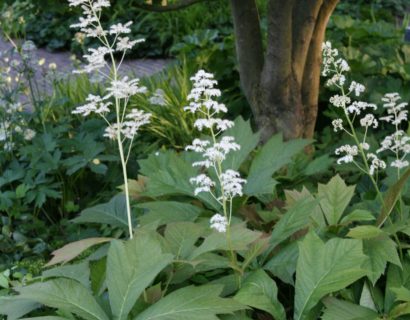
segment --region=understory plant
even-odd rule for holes
[[[137,180],[128,179],[126,167],[130,146],[140,126],[148,122],[149,115],[138,110],[126,111],[130,96],[144,91],[135,80],[120,77],[113,55],[119,44],[130,44],[122,34],[128,32],[129,25],[115,25],[105,31],[99,24],[99,13],[110,4],[104,0],[70,0],[70,5],[81,5],[86,16],[79,21],[82,31],[104,43],[100,49],[91,49],[83,70],[101,72],[108,82],[106,91],[88,96],[88,101],[73,112],[86,116],[95,113],[107,124],[103,133],[115,141],[120,154],[125,193],[116,195],[109,201],[86,209],[71,222],[81,225],[108,225],[114,230],[127,231],[130,239],[120,239],[121,232],[72,242],[53,252],[53,256],[40,276],[25,279],[25,284],[7,287],[7,294],[0,296],[0,313],[12,320],[30,316],[39,319],[86,319],[182,320],[317,319],[333,320],[382,319],[405,319],[410,315],[409,198],[404,192],[410,173],[408,166],[408,139],[402,127],[407,116],[406,105],[399,102],[397,94],[387,95],[384,99],[387,115],[376,118],[373,104],[352,100],[363,93],[364,86],[347,79],[348,64],[328,42],[324,46],[324,74],[331,76],[328,84],[341,91],[330,100],[343,117],[333,122],[334,130],[346,132],[349,142],[336,150],[339,164],[353,165],[364,177],[357,186],[349,184],[338,174],[325,183],[316,183],[291,190],[283,190],[284,177],[311,141],[302,139],[287,141],[279,133],[260,146],[260,134],[253,132],[250,122],[239,117],[233,121],[220,118],[229,108],[218,101],[221,92],[213,75],[202,70],[192,77],[193,84],[185,111],[196,114],[193,125],[200,133],[185,150],[161,149],[138,161],[139,175]],[[383,121],[394,126],[395,133],[382,140],[381,146],[375,146],[369,132]],[[327,166],[327,159],[308,163],[301,174],[313,181]],[[151,101],[160,104],[164,102],[158,91]],[[110,71],[106,67],[105,55],[110,59]],[[394,180],[386,171],[394,168]],[[131,211],[131,199],[138,203]],[[392,157],[384,157],[390,149]],[[367,192],[369,183],[374,192]]]
[[[125,24],[112,24],[108,30],[104,29],[100,20],[102,9],[110,6],[110,2],[105,0],[94,1],[82,0],[69,0],[70,6],[80,6],[84,16],[80,18],[79,23],[71,26],[78,28],[88,37],[98,39],[101,44],[99,48],[90,48],[84,58],[88,63],[77,73],[85,73],[98,72],[108,84],[105,95],[89,94],[87,98],[87,104],[77,107],[72,113],[87,116],[94,113],[102,117],[107,124],[104,136],[116,142],[121,162],[129,230],[129,238],[133,239],[133,227],[131,217],[131,211],[129,195],[127,165],[132,148],[133,141],[140,127],[149,122],[150,114],[135,108],[129,111],[127,108],[130,97],[136,94],[145,92],[147,88],[139,86],[139,79],[131,79],[120,74],[120,68],[126,53],[142,40],[131,40],[125,35],[131,32],[132,21]],[[121,61],[117,63],[114,56],[116,52],[121,54]],[[107,71],[107,63],[104,56],[109,56],[110,64]],[[109,117],[111,106],[114,111],[113,119]]]

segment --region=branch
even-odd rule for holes
[[[246,96],[251,106],[255,106],[255,91],[259,86],[261,73],[264,61],[262,39],[258,9],[257,5],[255,0],[231,0],[231,6],[234,26],[236,47],[237,56],[239,67],[241,83]]]
[[[173,11],[186,8],[194,4],[206,1],[214,1],[212,0],[182,0],[177,3],[170,4],[163,6],[154,5],[146,4],[133,4],[133,6],[139,9],[148,11],[153,12],[166,12]]]
[[[305,113],[305,136],[309,137],[313,135],[318,107],[318,98],[320,83],[320,72],[322,56],[322,44],[324,41],[326,28],[329,19],[339,1],[340,0],[325,0],[318,15],[315,28],[311,40],[304,70],[302,86],[302,96]]]
[[[293,71],[296,77],[296,81],[301,85],[308,52],[316,25],[319,13],[322,7],[324,0],[299,0],[293,9],[292,29],[293,35],[292,57]]]

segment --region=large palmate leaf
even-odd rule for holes
[[[245,160],[248,156],[255,148],[259,142],[259,133],[253,133],[251,127],[250,120],[246,121],[241,117],[235,118],[235,123],[234,127],[227,130],[222,136],[233,136],[236,142],[241,146],[240,150],[229,153],[226,158],[223,162],[223,169],[229,169],[238,170],[240,166]]]
[[[117,227],[124,228],[128,228],[127,212],[125,194],[118,194],[111,199],[108,203],[100,204],[90,208],[85,209],[81,212],[80,216],[72,220],[73,222],[78,223],[91,223],[108,224]]]
[[[374,320],[381,319],[378,314],[378,313],[371,309],[345,301],[336,299],[337,298],[329,297],[323,300],[326,307],[323,315],[321,319],[324,320]]]
[[[290,162],[293,156],[302,151],[310,142],[309,140],[303,140],[301,139],[284,142],[281,134],[277,134],[270,139],[260,150],[252,162],[246,183],[244,187],[244,193],[248,195],[255,195],[272,194],[274,186],[278,183],[272,177],[273,174],[282,167]]]
[[[319,184],[318,189],[318,198],[320,201],[320,205],[326,218],[328,224],[333,225],[337,224],[342,216],[344,211],[347,207],[351,200],[354,194],[355,186],[347,186],[343,180],[339,175],[335,175],[326,185]]]
[[[140,203],[137,207],[145,209],[149,211],[143,215],[139,218],[141,224],[145,225],[157,221],[161,224],[167,224],[172,222],[185,221],[194,221],[199,215],[203,210],[202,208],[186,203],[174,201],[155,201],[151,202]]]
[[[240,289],[234,297],[234,299],[244,304],[254,308],[266,311],[274,317],[274,319],[281,320],[286,320],[286,316],[285,311],[281,303],[278,301],[277,296],[278,290],[276,284],[264,271],[259,269],[251,273],[244,281]]]
[[[76,264],[59,266],[45,271],[42,273],[42,277],[45,278],[58,277],[67,278],[75,280],[79,282],[89,289],[90,285],[90,272],[89,263],[86,261]]]
[[[110,320],[105,313],[88,290],[78,282],[70,279],[62,279],[62,278],[34,284],[16,289],[20,293],[19,298],[35,301],[47,306],[60,309],[75,314],[84,319],[91,320]]]
[[[364,266],[368,271],[368,277],[375,286],[376,282],[385,271],[386,269],[387,262],[390,262],[400,267],[401,267],[400,259],[397,251],[396,244],[392,239],[387,236],[380,236],[380,237],[369,239],[363,241],[363,248],[364,252],[369,258]]]
[[[12,296],[8,297],[4,296],[5,297],[0,297],[0,315],[6,315],[8,320],[14,320],[20,318],[31,311],[36,309],[42,306],[38,302],[31,300],[23,299],[20,297]]]
[[[125,242],[117,240],[113,241],[108,252],[106,277],[112,312],[116,319],[125,319],[135,303],[141,294],[154,279],[162,269],[172,261],[173,255],[162,253],[160,244],[156,238],[146,233],[140,233],[132,240]]]
[[[244,224],[238,224],[231,227],[230,244],[228,244],[226,235],[225,233],[213,232],[207,237],[201,245],[194,250],[190,256],[190,259],[194,259],[199,256],[205,253],[216,250],[228,250],[230,249],[238,251],[247,249],[248,245],[258,239],[261,235],[261,233],[246,228]]]
[[[296,232],[300,230],[309,226],[310,218],[311,214],[315,211],[315,209],[318,204],[317,200],[308,197],[300,200],[294,203],[285,213],[274,227],[271,236],[270,240],[270,244],[271,248],[275,247],[283,241],[287,239]]]
[[[167,225],[165,231],[164,236],[171,251],[175,255],[176,259],[185,259],[191,254],[195,247],[195,243],[204,231],[204,227],[200,225],[194,223],[188,222],[180,222],[178,223],[172,223]]]
[[[391,263],[388,267],[386,285],[384,304],[384,309],[387,313],[392,309],[393,305],[396,300],[396,294],[393,290],[394,288],[405,287],[410,288],[410,262],[406,257],[402,261],[402,267],[392,264]]]
[[[304,319],[309,311],[326,295],[332,292],[340,290],[357,280],[366,274],[366,270],[361,268],[367,257],[363,253],[362,242],[359,240],[334,238],[325,243],[313,232],[309,232],[306,236],[299,244],[299,256],[297,264],[296,277],[296,285],[295,306],[294,319]]]
[[[167,195],[185,195],[197,198],[210,207],[216,210],[220,210],[220,205],[209,193],[200,193],[196,197],[194,193],[195,187],[189,182],[190,178],[194,177],[198,175],[197,168],[193,168],[191,163],[173,151],[165,151],[167,152],[162,152],[157,155],[151,155],[146,159],[139,161],[140,169],[140,173],[147,177],[147,184],[146,191],[141,194],[142,195],[155,198]]]
[[[263,268],[269,271],[284,282],[289,284],[294,285],[293,276],[296,270],[296,267],[298,255],[298,246],[296,241],[280,248],[279,252],[275,253],[272,259],[271,259],[265,264]]]
[[[378,218],[377,219],[377,225],[381,226],[388,217],[392,211],[396,203],[399,198],[401,191],[410,177],[410,168],[409,168],[394,185],[389,188],[384,197],[384,205],[382,206],[382,210]]]
[[[173,292],[138,315],[134,320],[218,320],[217,315],[230,313],[246,308],[241,304],[232,299],[221,298],[222,285],[206,285],[199,287],[186,287]]]

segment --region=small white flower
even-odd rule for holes
[[[215,215],[211,217],[210,222],[210,227],[221,233],[225,233],[228,225],[227,219],[223,216],[219,214],[215,214]]]
[[[361,95],[365,90],[365,86],[361,84],[354,81],[353,80],[349,88],[349,92],[354,92],[357,97]]]
[[[122,78],[124,79],[111,81],[111,85],[107,90],[109,93],[103,98],[106,99],[112,97],[112,96],[118,99],[124,99],[134,95],[138,93],[144,93],[147,91],[146,87],[140,87],[139,84],[139,79],[136,79],[128,80],[128,77],[124,77]]]
[[[36,133],[34,130],[30,129],[26,129],[24,132],[24,140],[29,141],[30,141],[35,137]]]
[[[241,178],[239,172],[229,169],[220,175],[221,186],[223,190],[223,194],[227,199],[232,198],[236,196],[241,196],[243,195],[242,190],[242,185],[246,183],[246,180]]]
[[[335,152],[336,155],[340,155],[344,153],[345,153],[345,156],[343,156],[337,160],[338,165],[339,164],[344,163],[349,163],[354,161],[354,156],[357,156],[358,154],[358,148],[357,146],[345,145],[336,149]]]
[[[341,119],[336,119],[332,121],[333,129],[334,127],[334,132],[336,132],[340,130],[343,130],[343,120]]]
[[[360,121],[361,126],[366,127],[370,127],[377,128],[378,126],[378,122],[373,114],[366,114]]]
[[[336,107],[340,107],[344,108],[349,104],[351,100],[350,97],[346,96],[334,95],[334,96],[330,98],[330,102]]]
[[[370,166],[369,173],[370,175],[374,175],[375,171],[377,171],[380,169],[384,169],[386,168],[386,164],[383,160],[379,159],[376,155],[372,153],[368,153],[367,156],[367,158],[371,160],[371,164]]]
[[[124,51],[132,49],[137,43],[140,43],[145,41],[145,39],[132,40],[132,41],[127,37],[119,37],[116,46],[116,50],[119,51]]]
[[[113,34],[115,35],[122,34],[126,34],[131,32],[131,29],[129,28],[132,24],[132,21],[128,21],[124,26],[122,23],[115,24],[110,27],[109,34]]]
[[[202,192],[210,192],[212,187],[216,186],[215,185],[214,181],[211,180],[208,176],[204,174],[201,174],[196,177],[190,179],[190,183],[193,184],[197,185],[198,187],[195,189],[194,194],[197,195]]]

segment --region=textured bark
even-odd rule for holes
[[[241,83],[252,109],[257,127],[261,130],[261,136],[263,141],[267,140],[273,133],[282,132],[286,139],[301,137],[312,138],[317,114],[320,75],[321,48],[328,20],[336,5],[338,0],[268,0],[267,33],[267,45],[262,68],[260,63],[251,62],[252,58],[261,56],[258,40],[260,32],[257,17],[257,7],[254,0],[231,0],[232,11],[235,29],[237,52],[240,69]],[[252,18],[245,20],[244,16]],[[260,70],[260,76],[255,74]]]

